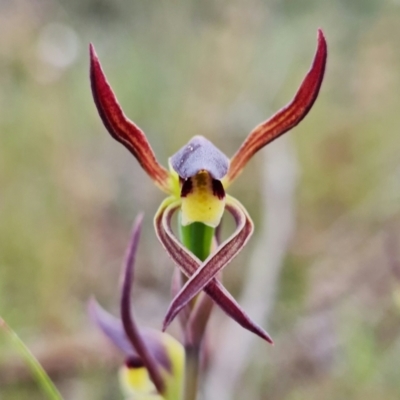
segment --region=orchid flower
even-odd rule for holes
[[[135,220],[131,241],[127,253],[122,276],[122,284],[120,308],[121,320],[106,312],[93,297],[89,304],[89,312],[93,320],[114,345],[122,351],[125,356],[125,364],[120,371],[120,382],[128,400],[176,400],[181,398],[184,363],[185,356],[183,347],[178,341],[168,334],[152,329],[139,329],[132,315],[130,301],[135,259],[141,230],[142,217],[140,216]]]
[[[143,131],[125,116],[105,76],[93,46],[90,46],[91,78],[93,97],[102,121],[112,137],[124,145],[135,157],[145,171],[159,188],[168,195],[157,211],[154,222],[157,236],[165,249],[187,279],[171,303],[164,321],[165,329],[176,315],[196,297],[202,290],[231,317],[245,328],[272,343],[270,336],[250,318],[224,287],[217,276],[223,269],[240,251],[246,244],[253,232],[253,222],[242,204],[234,198],[226,194],[226,190],[237,177],[256,152],[298,124],[307,114],[317,98],[324,75],[327,56],[327,45],[322,31],[318,30],[316,51],[311,67],[291,102],[270,118],[254,128],[234,155],[230,159],[204,137],[197,135],[169,159],[169,170],[162,166],[158,161]],[[210,251],[213,238],[225,210],[231,214],[235,220],[236,228],[232,235],[215,249]],[[175,236],[171,227],[171,219],[174,212],[179,212],[180,240]]]

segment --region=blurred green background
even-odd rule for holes
[[[166,165],[167,158],[197,133],[208,137],[230,157],[253,127],[289,101],[310,65],[315,49],[317,27],[323,28],[329,45],[328,68],[318,101],[306,119],[288,135],[297,155],[300,178],[296,195],[296,230],[280,273],[276,302],[268,326],[277,346],[271,349],[258,341],[236,399],[400,399],[400,199],[400,0],[269,0],[160,1],[84,0],[0,0],[0,314],[19,334],[51,374],[66,399],[119,399],[116,371],[121,359],[88,321],[85,303],[93,293],[106,308],[117,313],[119,271],[134,215],[145,211],[144,231],[139,252],[134,297],[135,310],[141,323],[159,327],[168,303],[172,265],[155,238],[151,220],[163,197],[127,150],[110,138],[103,126],[92,101],[88,76],[88,43],[93,42],[108,77],[127,115],[146,132],[159,160]],[[0,399],[44,398],[7,342],[0,341]],[[229,191],[244,203],[259,229],[258,220],[269,210],[260,208],[259,154]],[[246,277],[246,263],[252,251],[251,243],[225,272],[225,285],[238,297]],[[261,259],[258,268],[269,268]]]

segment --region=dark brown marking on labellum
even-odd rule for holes
[[[214,196],[217,196],[220,200],[224,199],[225,195],[225,192],[222,184],[221,181],[214,179],[212,181],[212,188]]]
[[[192,192],[193,188],[193,185],[192,178],[189,178],[185,180],[182,186],[181,193],[181,197],[185,197]]]

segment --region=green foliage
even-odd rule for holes
[[[24,360],[29,367],[35,379],[49,400],[63,400],[61,395],[47,374],[39,363],[30,351],[23,342],[13,330],[6,324],[4,320],[0,316],[0,333],[6,336],[9,342],[20,355]]]

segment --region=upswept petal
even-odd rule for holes
[[[141,129],[125,116],[109,84],[103,71],[93,45],[91,43],[90,48],[90,73],[92,94],[100,116],[105,126],[113,138],[123,144],[135,157],[145,171],[160,189],[167,193],[171,193],[169,177],[169,172],[158,162],[152,149],[144,133]]]
[[[315,101],[318,95],[324,75],[327,56],[327,45],[322,30],[318,29],[318,41],[317,48],[312,65],[296,94],[291,102],[266,121],[257,126],[248,136],[239,149],[231,159],[229,171],[223,181],[224,187],[227,187],[239,174],[254,154],[263,147],[297,125],[308,113]]]
[[[189,278],[195,273],[203,263],[178,241],[171,228],[171,219],[173,214],[179,207],[179,201],[174,201],[173,197],[164,201],[156,214],[154,221],[156,234],[167,253],[184,274]],[[244,328],[255,334],[270,343],[273,343],[272,339],[267,332],[266,332],[252,320],[220,282],[214,277],[203,289],[222,310]],[[165,320],[163,328],[165,330],[175,316],[171,319]]]
[[[252,234],[253,230],[253,223],[247,212],[239,201],[230,196],[227,196],[226,209],[231,213],[235,220],[236,226],[235,232],[217,248],[215,252],[211,253],[210,255],[190,277],[181,290],[172,301],[166,314],[165,321],[172,321],[182,308],[186,306],[230,261],[237,255],[247,242]],[[164,215],[163,227],[165,228],[167,224],[166,215],[167,217],[167,211]]]

